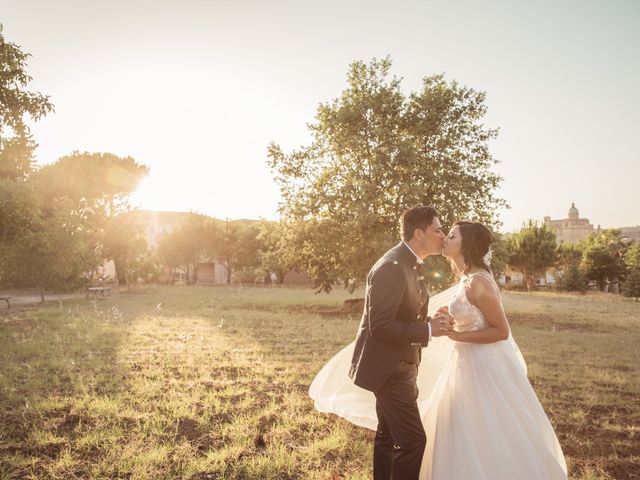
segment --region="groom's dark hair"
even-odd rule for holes
[[[418,229],[424,230],[433,222],[434,218],[439,216],[438,212],[433,207],[425,205],[418,205],[405,210],[402,214],[400,224],[402,237],[406,242],[413,238],[415,230]]]

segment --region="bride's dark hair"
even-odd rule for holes
[[[465,268],[462,274],[467,273],[469,269],[473,266],[484,269],[488,272],[492,273],[490,267],[485,262],[483,258],[489,250],[491,244],[494,240],[493,235],[489,229],[479,222],[461,221],[456,221],[453,226],[458,226],[462,238],[461,247],[461,252],[464,258]]]

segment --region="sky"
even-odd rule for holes
[[[497,193],[512,207],[497,212],[505,231],[515,231],[526,219],[565,218],[573,201],[582,215],[603,228],[640,225],[640,28],[640,2],[632,0],[445,1],[278,0],[70,1],[0,0],[0,16],[5,38],[32,55],[27,68],[34,79],[29,88],[50,95],[56,111],[32,126],[39,164],[47,164],[75,150],[129,155],[152,169],[132,198],[133,205],[148,209],[196,211],[221,218],[276,218],[280,192],[266,163],[268,143],[274,141],[288,151],[310,142],[307,124],[313,122],[318,103],[336,98],[346,86],[346,72],[350,62],[391,56],[394,74],[402,78],[405,92],[419,89],[422,77],[439,73],[466,86],[486,93],[486,126],[500,129],[499,137],[491,142],[491,152],[500,163],[493,168],[505,178]]]

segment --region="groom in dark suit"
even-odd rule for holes
[[[359,387],[374,392],[378,422],[374,447],[374,480],[417,480],[426,443],[426,437],[417,405],[418,391],[416,381],[422,348],[427,346],[432,336],[441,336],[451,331],[453,320],[448,314],[439,314],[432,320],[427,314],[429,296],[421,266],[427,256],[440,254],[445,237],[436,210],[429,206],[420,205],[406,210],[401,219],[402,241],[382,256],[371,269],[367,278],[364,310],[357,337],[349,375]]]

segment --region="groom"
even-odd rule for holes
[[[453,317],[440,314],[432,320],[427,314],[429,296],[421,265],[427,256],[440,254],[445,237],[436,210],[429,206],[420,205],[404,211],[401,219],[402,241],[382,256],[368,273],[365,296],[365,306],[357,337],[349,375],[358,387],[374,392],[378,422],[374,446],[374,480],[417,480],[426,444],[426,437],[417,405],[418,391],[416,380],[421,357],[421,349],[427,345],[432,336],[444,335],[452,330]]]

